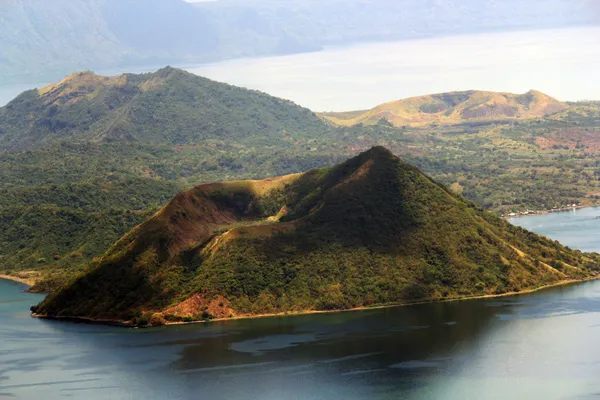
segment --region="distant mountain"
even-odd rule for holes
[[[51,317],[70,317],[128,321],[138,325],[296,311],[346,309],[377,304],[401,303],[518,291],[556,282],[571,277],[583,278],[597,274],[600,265],[598,256],[569,250],[557,243],[515,227],[451,193],[382,147],[376,147],[338,165],[305,173],[258,181],[244,181],[204,185],[180,194],[155,215],[123,237],[83,275],[33,309],[38,314]]]
[[[367,111],[359,111],[335,113],[322,113],[323,117],[337,125],[348,126],[359,124],[375,124],[383,120],[388,122],[398,127],[405,126],[421,126],[435,124],[456,124],[472,121],[498,121],[537,118],[561,112],[569,108],[567,104],[559,101],[538,91],[533,90],[521,95],[506,93],[475,91],[454,92],[417,97],[385,103]]]
[[[559,28],[568,26],[600,24],[600,8],[595,0],[536,0],[524,2],[517,0],[428,0],[424,1],[406,0],[347,1],[343,0],[221,0],[210,2],[200,2],[194,4],[208,15],[212,15],[211,20],[220,20],[225,27],[243,29],[254,36],[277,37],[282,31],[295,39],[300,38],[319,45],[336,45],[368,41],[375,41],[451,35],[493,31],[525,30],[544,28]]]
[[[553,0],[524,2],[517,0],[464,0],[438,1],[394,0],[362,1],[330,0],[223,0],[193,4],[182,0],[0,0],[0,83],[53,81],[75,70],[136,70],[168,64],[202,63],[235,58],[317,51],[328,45],[338,45],[369,41],[378,41],[517,29],[521,30],[599,24],[600,14],[595,0]]]
[[[128,74],[115,77],[103,77],[90,72],[75,73],[55,84],[36,90],[26,91],[0,110],[0,150],[36,148],[61,141],[89,141],[98,143],[119,141],[169,145],[193,145],[205,140],[252,140],[255,136],[262,143],[290,140],[297,132],[318,131],[326,126],[312,111],[283,100],[261,93],[216,82],[176,69],[168,67],[153,73],[136,75]]]
[[[200,10],[181,0],[55,0],[51,1],[37,0],[0,0],[0,24],[3,28],[0,37],[0,82],[22,81],[38,76],[47,82],[75,70],[117,68],[123,66],[164,65],[173,60],[185,60],[187,55],[194,55],[196,59],[207,58],[217,52],[219,38],[215,24],[204,18]]]

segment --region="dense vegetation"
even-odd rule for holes
[[[47,277],[51,271],[63,271],[58,275],[67,278],[106,250],[108,246],[183,189],[201,181],[222,179],[243,174],[247,177],[264,176],[281,169],[296,170],[308,169],[328,161],[330,157],[269,157],[268,153],[257,155],[253,148],[284,150],[300,139],[314,136],[326,129],[326,125],[310,111],[264,94],[210,81],[172,68],[165,68],[155,73],[107,78],[88,73],[75,74],[56,84],[37,91],[27,91],[0,110],[0,149],[26,148],[39,150],[8,151],[0,153],[0,212],[4,228],[0,234],[0,270],[33,271]],[[264,167],[242,172],[242,160],[249,160]],[[39,289],[49,287],[46,282]]]
[[[384,145],[440,182],[486,209],[502,214],[519,211],[549,209],[575,203],[596,204],[600,197],[600,166],[598,162],[600,122],[600,106],[592,102],[569,104],[568,110],[549,117],[500,123],[471,122],[448,126],[395,127],[383,120],[374,125],[342,127],[326,125],[307,110],[263,94],[212,82],[172,69],[166,69],[154,74],[126,75],[127,85],[122,78],[104,78],[90,74],[77,74],[45,91],[25,93],[8,107],[0,108],[1,143],[5,146],[26,147],[31,149],[0,152],[0,213],[4,229],[0,230],[0,272],[50,275],[54,270],[56,277],[38,288],[58,287],[60,277],[68,278],[77,274],[96,257],[100,256],[121,236],[161,207],[178,192],[201,183],[242,179],[259,179],[304,171],[338,163],[374,145]],[[32,129],[23,121],[32,121],[38,128]],[[115,116],[121,117],[119,124],[113,124]]]
[[[313,112],[286,101],[262,93],[215,82],[171,67],[166,67],[154,73],[137,75],[127,74],[116,77],[102,77],[91,72],[75,73],[57,84],[25,92],[0,110],[0,150],[34,148],[62,141],[125,142],[172,145],[195,145],[207,140],[245,140],[247,144],[260,145],[274,144],[285,148],[287,142],[297,140],[299,132],[304,137],[315,136],[323,130],[324,124]]]
[[[397,303],[519,291],[570,278],[583,278],[595,275],[600,271],[600,256],[567,249],[557,243],[511,225],[447,190],[382,147],[376,147],[336,166],[271,180],[205,185],[180,194],[161,211],[121,239],[81,277],[49,297],[33,311],[47,316],[129,320],[137,324],[294,311],[346,309],[376,304]]]

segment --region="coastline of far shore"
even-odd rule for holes
[[[569,207],[558,208],[554,209],[540,210],[533,211],[533,210],[526,211],[501,215],[501,218],[506,219],[518,218],[523,217],[529,217],[539,215],[545,215],[555,213],[566,212],[583,209],[592,208],[600,208],[600,204],[589,204],[587,205],[580,205]]]
[[[4,274],[0,274],[0,279],[16,282],[23,284],[27,286],[30,288],[35,285],[37,281],[34,278],[30,277],[21,277],[13,275]]]

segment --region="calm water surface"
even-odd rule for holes
[[[213,79],[266,92],[270,94],[292,100],[316,111],[344,111],[370,108],[384,102],[413,96],[457,90],[476,89],[522,93],[530,89],[537,89],[563,100],[599,99],[600,87],[597,72],[600,68],[600,27],[577,28],[480,34],[380,43],[371,43],[326,49],[320,52],[296,55],[237,60],[207,65],[186,67],[189,71]],[[28,87],[0,88],[0,106]],[[147,72],[142,69],[98,71],[103,74],[117,74],[123,72]]]
[[[367,109],[388,101],[427,94],[473,89],[520,93],[536,89],[563,100],[598,99],[600,91],[600,80],[596,78],[600,66],[600,27],[589,27],[519,32],[477,34],[428,39],[357,45],[329,49],[316,53],[233,61],[190,68],[191,72],[228,83],[265,91],[270,94],[292,100],[316,111],[342,111]]]
[[[537,232],[559,241],[563,244],[572,248],[590,252],[593,251],[600,252],[600,207],[595,208],[587,208],[543,215],[514,218],[509,221],[513,224],[520,226],[531,231]]]
[[[23,293],[24,285],[0,280],[0,399],[60,399],[65,398],[108,399],[216,399],[316,400],[351,399],[597,399],[600,393],[600,281],[551,289],[531,295],[368,311],[242,321],[142,330],[125,329],[36,320],[29,317],[28,307],[41,300],[42,296]],[[514,221],[578,248],[579,240],[587,250],[599,250],[600,221],[591,219],[600,209],[587,210],[519,219]]]

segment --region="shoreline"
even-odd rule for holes
[[[574,207],[571,207],[556,209],[534,211],[528,214],[516,213],[516,215],[503,215],[500,217],[507,220],[515,218],[527,217],[531,217],[539,215],[545,215],[555,213],[567,212],[581,209],[594,208],[600,208],[600,205],[596,204],[597,205],[582,205]]]
[[[97,319],[85,317],[59,316],[51,316],[33,313],[30,315],[34,318],[98,325],[112,326],[128,328],[141,328],[162,327],[210,323],[251,319],[260,319],[269,318],[324,314],[377,310],[401,307],[439,303],[445,303],[467,301],[472,300],[508,297],[531,294],[548,289],[580,283],[600,280],[600,274],[594,276],[582,279],[561,280],[554,283],[538,287],[517,292],[508,292],[500,294],[494,294],[434,299],[404,303],[385,304],[381,305],[359,307],[350,309],[332,310],[306,310],[304,311],[270,314],[244,315],[227,318],[219,318],[208,320],[185,322],[167,322],[158,326],[139,326],[134,324],[130,321],[107,319]]]
[[[30,278],[24,278],[12,275],[2,274],[0,274],[0,279],[9,281],[16,282],[26,285],[29,289],[33,286],[34,286],[36,282],[34,279]]]

